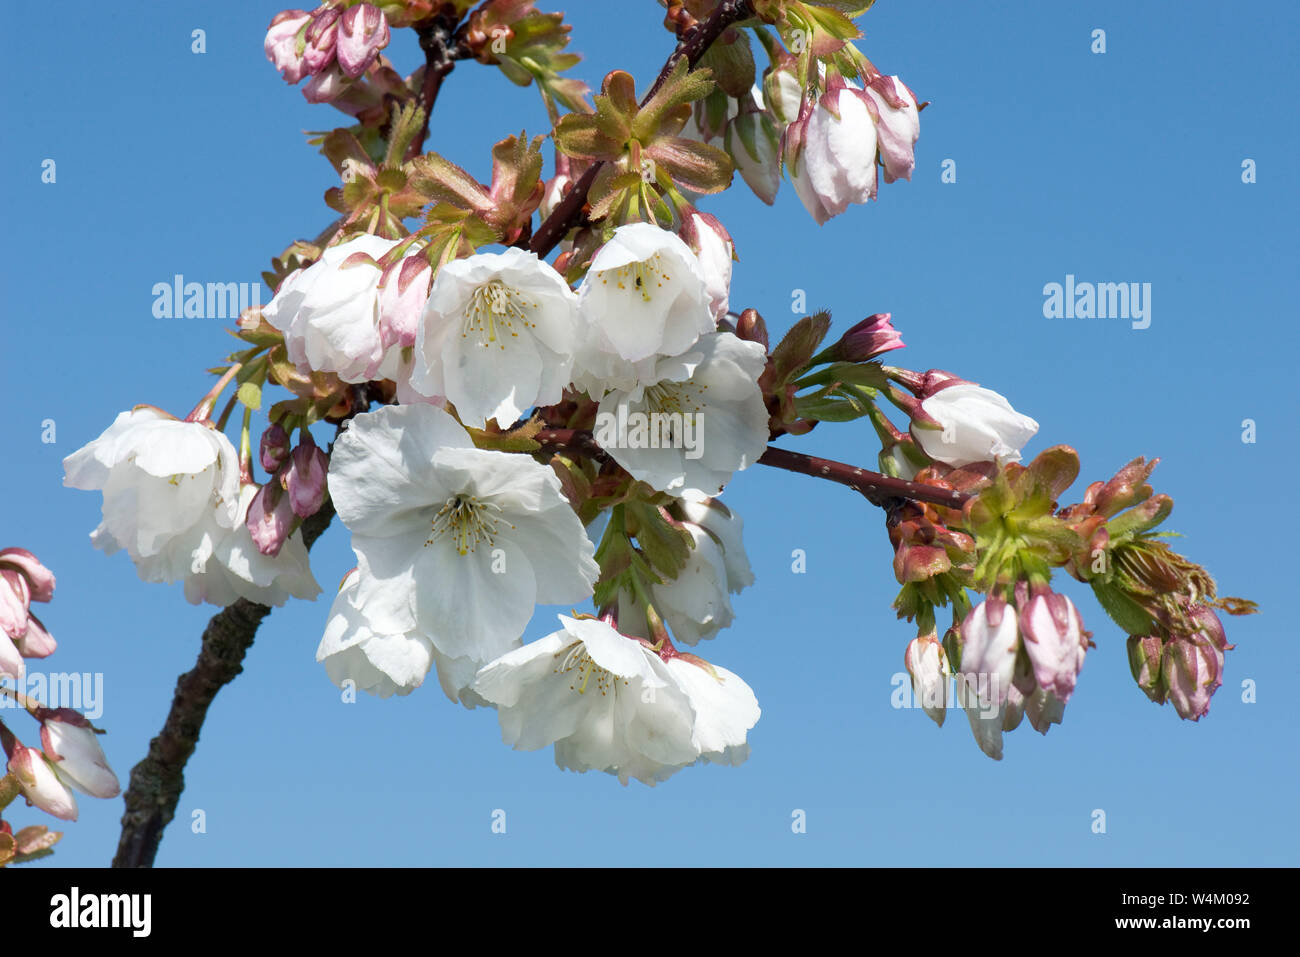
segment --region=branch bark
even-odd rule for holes
[[[888,498],[900,498],[960,509],[969,497],[968,493],[908,481],[887,476],[883,474],[843,463],[770,446],[758,459],[758,463],[838,483],[858,491],[875,504],[883,506]]]
[[[723,0],[705,20],[697,22],[685,32],[674,51],[668,58],[650,89],[639,102],[643,107],[661,87],[679,60],[685,57],[690,67],[694,67],[713,42],[730,26],[753,15],[753,10],[749,0]],[[589,191],[600,169],[604,165],[604,161],[593,164],[575,183],[533,235],[528,247],[541,258],[547,256],[573,227],[581,225],[585,222],[585,207]]]
[[[825,459],[785,449],[770,446],[757,461],[761,464],[842,484],[862,494],[875,505],[887,507],[890,499],[908,499],[959,509],[970,496],[966,493],[890,477],[880,473],[837,461]],[[597,444],[589,431],[563,428],[548,428],[539,431],[534,439],[550,450],[571,452],[601,461],[608,460],[608,453]]]
[[[194,669],[179,677],[172,704],[160,734],[151,741],[147,756],[133,768],[124,798],[126,804],[119,844],[112,866],[116,868],[152,867],[165,827],[172,821],[184,786],[184,767],[195,749],[210,705],[221,688],[241,673],[243,660],[255,637],[259,625],[272,608],[242,599],[213,616],[203,634],[201,648]],[[303,540],[308,549],[327,528],[335,513],[332,505],[326,502],[322,509],[302,523]]]
[[[410,160],[421,153],[428,134],[431,115],[444,78],[452,71],[457,60],[469,58],[470,53],[456,37],[457,22],[450,17],[439,14],[415,26],[421,48],[425,55],[426,61],[421,96],[422,109],[424,114],[420,130],[407,149],[406,160]]]

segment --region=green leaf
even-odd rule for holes
[[[1094,580],[1090,583],[1098,601],[1107,613],[1128,635],[1143,637],[1151,634],[1154,628],[1154,622],[1145,610],[1135,601],[1114,585],[1098,580]]]
[[[679,105],[691,103],[708,95],[715,85],[710,71],[706,69],[691,70],[685,57],[680,57],[653,97],[636,113],[631,130],[633,136],[644,143],[649,143],[661,135],[660,127],[665,115]]]
[[[830,329],[830,314],[826,310],[810,316],[801,317],[771,352],[771,360],[775,379],[774,386],[781,387],[802,373]]]
[[[734,165],[730,156],[722,149],[694,140],[676,137],[658,139],[644,149],[643,154],[653,160],[658,167],[666,171],[678,185],[699,193],[717,193],[729,187],[733,177]]]

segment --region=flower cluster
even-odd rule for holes
[[[289,84],[295,84],[308,77],[302,93],[310,103],[324,103],[336,100],[352,82],[367,72],[390,39],[389,25],[380,9],[368,3],[360,3],[342,10],[337,5],[325,4],[310,13],[297,9],[286,10],[276,15],[269,26],[264,45],[266,56]]]
[[[56,642],[30,609],[30,602],[51,602],[56,578],[31,552],[21,548],[0,549],[0,706],[24,710],[39,723],[40,747],[25,745],[0,717],[0,743],[7,758],[6,773],[0,776],[0,815],[20,793],[30,804],[61,820],[76,821],[79,812],[74,791],[98,798],[112,798],[121,788],[96,738],[99,733],[85,716],[67,707],[49,708],[21,691],[26,673],[23,658],[46,658],[55,651]],[[0,867],[47,855],[63,834],[35,824],[14,832],[9,822],[0,817]]]
[[[740,176],[770,204],[784,169],[817,224],[877,197],[878,180],[911,179],[922,104],[899,77],[880,73],[854,45],[853,5],[786,0],[666,5],[679,50],[642,96],[627,72],[609,72],[596,96],[562,73],[574,64],[562,18],[524,3],[339,2],[277,15],[265,37],[266,54],[288,82],[358,118],[355,126],[312,135],[341,178],[325,199],[340,218],[314,241],[295,241],[264,274],[274,298],[244,313],[218,383],[183,420],[141,405],[65,461],[66,484],[103,493],[103,517],[91,540],[108,553],[124,549],[146,581],[181,582],[190,602],[275,604],[319,594],[306,549],[334,513],[349,530],[355,562],[330,606],[317,658],[334,684],[383,697],[411,694],[432,673],[451,702],[496,711],[505,743],[522,750],[552,747],[559,767],[656,784],[690,764],[744,762],[760,708],[742,678],[689,652],[737,620],[736,595],[754,583],[739,516],[721,497],[738,473],[760,462],[849,486],[886,511],[899,615],[917,624],[904,658],[925,712],[942,725],[948,706],[964,708],[979,747],[994,759],[1024,716],[1041,733],[1062,720],[1092,641],[1075,604],[1051,586],[1057,569],[1087,583],[1129,638],[1134,675],[1147,695],[1198,719],[1220,681],[1227,641],[1213,609],[1245,613],[1250,603],[1218,598],[1209,574],[1153,537],[1173,503],[1144,484],[1150,470],[1141,459],[1070,507],[1057,504],[1079,473],[1074,450],[1058,445],[1021,464],[1039,425],[997,392],[944,370],[914,371],[891,364],[904,342],[889,313],[870,314],[826,347],[830,314],[804,315],[775,343],[757,309],[733,309],[737,245],[724,223],[698,206]],[[542,136],[511,135],[492,146],[490,182],[422,147],[442,77],[465,58],[498,67],[514,83],[538,87],[549,111],[554,174],[543,179]],[[865,418],[879,439],[878,473],[773,446],[774,440]],[[0,665],[12,670],[46,635],[13,584],[14,602],[0,602]],[[403,80],[380,54],[400,26],[416,29],[427,63]],[[570,605],[553,634],[523,642],[539,606]],[[270,385],[290,393],[264,410],[268,423],[255,442],[252,422]],[[238,448],[224,433],[242,406]],[[757,77],[751,35],[769,59]]]

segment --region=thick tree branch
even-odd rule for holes
[[[174,816],[184,785],[184,767],[195,749],[209,707],[220,689],[240,674],[245,654],[253,642],[259,625],[272,608],[242,599],[213,616],[203,634],[202,644],[195,667],[178,679],[172,704],[161,733],[151,741],[147,756],[133,768],[124,798],[126,805],[118,849],[111,866],[118,868],[152,867],[164,830]],[[302,525],[304,544],[309,548],[328,526],[335,512],[328,502]]]
[[[750,0],[722,0],[705,20],[697,22],[685,31],[675,50],[668,58],[655,81],[640,102],[643,107],[662,86],[678,61],[684,57],[693,68],[713,42],[731,25],[754,15]],[[585,222],[585,207],[590,189],[603,162],[597,162],[587,169],[533,235],[528,247],[540,257],[545,257],[566,236],[570,229]]]

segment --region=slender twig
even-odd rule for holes
[[[902,498],[960,509],[970,495],[962,492],[890,477],[878,472],[789,450],[769,446],[757,462],[761,464],[835,482],[856,490],[878,505],[885,505],[889,499]],[[604,462],[609,456],[595,441],[589,431],[562,428],[540,430],[534,438],[548,450],[575,453]]]
[[[423,117],[420,129],[408,148],[405,159],[409,160],[420,154],[428,134],[431,115],[444,78],[453,70],[456,61],[472,56],[468,49],[455,35],[457,23],[453,18],[438,14],[415,26],[421,48],[425,52],[426,61],[421,94]]]
[[[653,84],[640,102],[643,107],[662,86],[679,60],[685,57],[690,66],[694,67],[710,46],[729,26],[754,15],[750,0],[723,0],[704,21],[700,21],[685,31],[674,52],[670,55]],[[593,164],[574,184],[533,235],[529,245],[530,249],[539,256],[544,257],[566,236],[569,230],[585,221],[584,209],[588,194],[600,169],[605,164],[601,161]]]
[[[860,492],[877,505],[887,498],[902,498],[960,509],[969,497],[967,493],[904,480],[836,461],[769,446],[757,463],[836,482]]]

